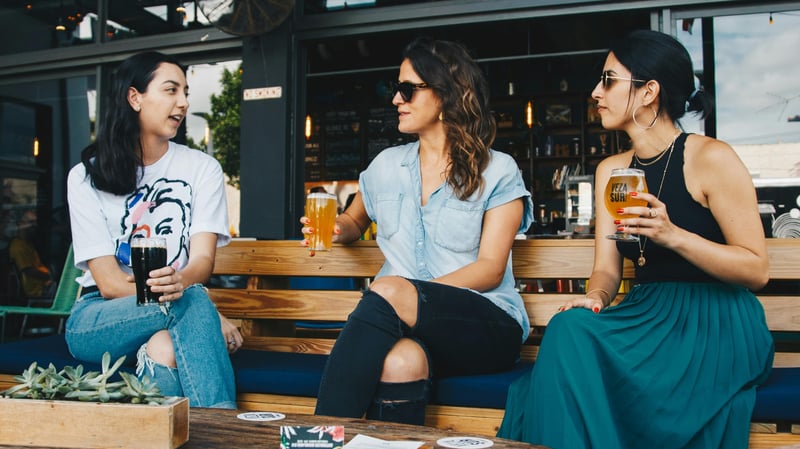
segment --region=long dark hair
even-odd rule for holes
[[[112,76],[104,117],[99,122],[96,140],[82,151],[81,158],[93,186],[97,189],[118,195],[133,192],[143,171],[141,140],[141,131],[137,112],[133,110],[128,102],[128,91],[132,87],[142,93],[146,92],[147,88],[159,66],[164,63],[173,64],[181,68],[185,74],[185,68],[173,57],[157,52],[144,52],[132,56],[123,61]]]
[[[678,120],[687,112],[697,112],[703,119],[711,112],[711,99],[702,87],[695,88],[695,77],[690,56],[685,47],[673,37],[667,34],[651,30],[636,30],[611,45],[609,49],[622,64],[631,71],[632,78],[657,81],[661,86],[659,98],[659,112],[666,111],[672,120]]]
[[[490,156],[489,151],[496,134],[496,123],[489,107],[489,88],[482,71],[464,46],[453,42],[420,38],[407,45],[402,56],[409,60],[414,70],[426,83],[430,85],[441,100],[443,116],[447,140],[450,145],[450,166],[448,174],[448,182],[460,199],[465,199],[484,186],[482,173],[488,164]]]

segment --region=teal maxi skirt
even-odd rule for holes
[[[750,420],[755,402],[756,388],[770,373],[774,351],[773,339],[766,325],[763,309],[757,298],[745,288],[717,283],[660,282],[635,286],[620,305],[606,308],[597,315],[586,309],[571,309],[554,316],[546,329],[538,356],[532,371],[516,380],[510,387],[503,421],[497,436],[542,445],[555,449],[747,448]]]

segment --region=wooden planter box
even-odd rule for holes
[[[149,405],[20,399],[0,398],[0,445],[31,446],[45,446],[67,448],[132,448],[174,449],[188,441],[189,425],[189,399],[181,398],[166,405]]]

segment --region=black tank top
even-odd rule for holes
[[[688,134],[682,133],[675,141],[672,155],[666,154],[659,160],[651,165],[642,166],[632,158],[630,167],[644,170],[649,192],[665,203],[671,222],[677,226],[714,242],[725,243],[721,230],[709,209],[696,202],[687,190],[684,175],[684,154],[685,144]],[[640,243],[617,242],[617,247],[621,254],[634,262],[637,283],[669,281],[707,282],[717,280],[669,249],[658,245],[643,236]],[[645,265],[640,268],[636,262],[640,254],[639,244],[644,248]],[[659,195],[659,186],[664,175],[663,186]],[[641,160],[645,164],[657,158]]]

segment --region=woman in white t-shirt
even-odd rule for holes
[[[229,355],[242,345],[242,337],[237,328],[218,313],[202,285],[211,275],[216,247],[226,245],[229,240],[223,173],[216,160],[202,152],[171,142],[187,113],[188,87],[184,68],[172,57],[154,52],[144,52],[124,60],[113,77],[106,115],[100,123],[96,141],[83,151],[81,163],[71,169],[68,179],[68,195],[73,243],[76,265],[86,271],[79,281],[83,288],[81,297],[74,306],[66,327],[66,339],[72,355],[81,360],[99,362],[104,352],[110,352],[112,359],[124,355],[137,360],[137,374],[155,380],[164,395],[189,397],[190,406],[236,408],[234,377]],[[129,264],[131,239],[137,236],[166,236],[168,249],[167,266],[150,272],[149,285],[160,294],[160,306],[137,307],[134,282]]]

